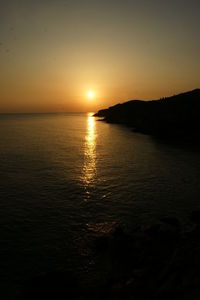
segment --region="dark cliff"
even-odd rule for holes
[[[199,111],[200,113],[200,89],[195,89],[195,90],[170,97],[164,98],[157,100],[144,101],[140,100],[133,100],[107,108],[109,109],[100,110],[95,116],[104,117],[105,120],[110,123],[115,123],[124,124],[133,128],[137,131],[144,133],[152,134],[157,136],[188,137],[195,137],[199,134],[200,124]]]

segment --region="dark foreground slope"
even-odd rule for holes
[[[130,126],[137,131],[163,137],[176,137],[194,139],[199,135],[200,121],[199,113],[200,111],[200,88],[195,90],[159,100],[144,101],[138,100],[133,100],[107,108],[109,109],[100,110],[95,116],[104,117],[107,122],[123,124]]]
[[[48,274],[44,274],[27,281],[24,287],[21,300],[121,300],[196,300],[200,298],[200,211],[195,211],[190,214],[185,226],[175,217],[166,216],[159,220],[154,220],[150,224],[139,226],[131,234],[121,225],[114,224],[108,228],[103,226],[99,232],[93,231],[93,237],[86,248],[85,255],[90,254],[90,267],[84,266],[86,271],[84,278],[79,278],[76,274],[70,273],[66,270],[52,272]]]

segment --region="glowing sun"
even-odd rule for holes
[[[89,99],[93,99],[94,97],[94,93],[91,89],[88,93],[88,97]]]

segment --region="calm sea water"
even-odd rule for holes
[[[166,214],[176,215],[184,219],[188,212],[200,207],[200,154],[199,149],[177,145],[171,145],[154,139],[149,136],[133,133],[130,129],[120,126],[97,121],[89,114],[46,114],[42,115],[0,115],[0,233],[1,286],[0,293],[4,295],[2,299],[16,299],[16,293],[25,280],[41,273],[59,269],[71,268],[82,274],[87,270],[87,243],[90,238],[90,232],[100,230],[115,223],[122,223],[130,230],[138,224],[144,223],[157,216],[162,216]]]

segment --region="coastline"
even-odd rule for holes
[[[107,109],[103,109],[94,114],[94,117],[101,117],[105,121],[109,123],[113,123],[125,125],[132,128],[133,131],[145,134],[148,134],[158,138],[163,138],[169,140],[177,140],[199,144],[200,142],[199,137],[200,121],[199,117],[200,105],[200,88],[195,90],[170,97],[157,100],[151,100],[147,101],[139,100],[133,100],[112,106]]]

